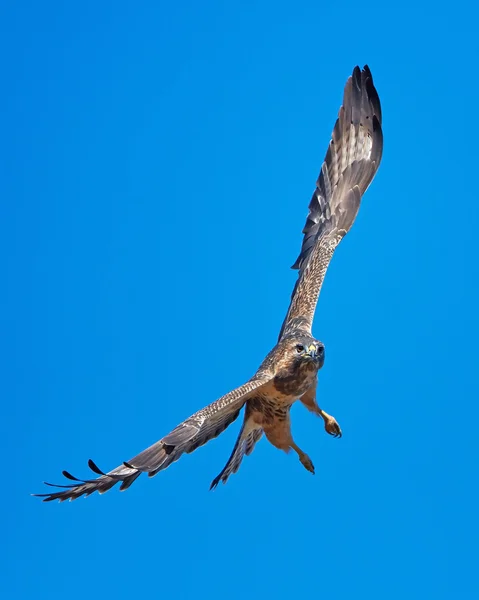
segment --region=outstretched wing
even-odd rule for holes
[[[309,207],[309,212],[303,232],[304,237],[300,254],[293,268],[299,269],[299,275],[293,292],[289,309],[280,333],[280,338],[298,328],[310,332],[317,302],[326,271],[336,247],[352,226],[359,209],[361,198],[371,182],[379,166],[383,148],[380,103],[369,68],[365,66],[362,70],[355,68],[345,87],[343,100],[324,162]]]
[[[91,470],[100,477],[90,480],[80,480],[63,470],[64,477],[75,482],[69,485],[58,485],[46,483],[50,486],[63,488],[63,491],[58,491],[47,494],[35,494],[35,496],[44,497],[44,501],[61,500],[73,500],[83,495],[87,496],[97,491],[101,494],[107,491],[115,485],[121,482],[120,490],[126,490],[139,476],[142,472],[146,472],[149,476],[153,476],[180,458],[183,453],[190,453],[224,431],[238,416],[239,412],[250,395],[269,382],[269,378],[256,376],[253,379],[197,412],[179,425],[169,434],[127,462],[107,473],[103,473],[93,461],[89,460],[88,464]]]

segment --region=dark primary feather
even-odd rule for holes
[[[355,68],[345,87],[343,100],[316,186],[315,191],[309,205],[309,212],[303,232],[304,236],[300,254],[292,268],[299,269],[299,276],[293,291],[291,303],[280,333],[280,337],[295,329],[310,330],[318,297],[327,268],[336,247],[352,226],[358,211],[361,198],[371,182],[380,164],[383,147],[380,103],[369,68],[365,66],[362,70]]]
[[[172,432],[136,456],[111,471],[105,473],[91,460],[87,461],[89,468],[100,477],[81,481],[65,470],[62,474],[73,483],[69,485],[58,485],[46,483],[47,486],[62,488],[62,491],[33,495],[43,497],[44,501],[61,500],[73,500],[83,495],[87,496],[97,491],[101,494],[107,491],[120,482],[120,490],[125,490],[138,478],[141,473],[146,472],[150,477],[155,475],[180,458],[183,453],[190,453],[221,433],[237,418],[242,407],[251,394],[267,383],[270,379],[256,375],[253,379],[197,412],[175,428]]]

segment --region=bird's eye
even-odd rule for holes
[[[296,349],[298,353],[300,353],[304,351],[304,346],[300,344],[298,344],[297,346],[296,344]]]

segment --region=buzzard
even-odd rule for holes
[[[126,490],[143,473],[153,476],[176,461],[185,453],[190,453],[220,434],[237,418],[244,406],[243,423],[232,452],[224,468],[211,483],[211,490],[238,471],[244,455],[250,455],[263,433],[272,445],[287,452],[292,449],[307,470],[314,473],[312,461],[293,439],[290,424],[290,408],[297,399],[310,411],[322,417],[327,434],[341,438],[341,430],[336,420],[318,406],[316,399],[317,375],[325,360],[325,346],[312,336],[311,329],[315,309],[327,268],[337,246],[350,229],[357,215],[362,196],[370,184],[380,164],[383,146],[380,103],[369,68],[362,68],[355,67],[345,86],[343,101],[309,207],[300,254],[293,267],[299,271],[289,307],[276,345],[266,357],[255,374],[250,380],[194,414],[153,445],[109,472],[103,473],[91,459],[87,464],[98,477],[82,481],[64,470],[63,474],[72,484],[53,486],[62,490],[40,495],[45,501],[74,499],[97,491],[102,494],[120,482],[120,490]]]

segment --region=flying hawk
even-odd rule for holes
[[[314,468],[310,458],[293,440],[290,423],[290,408],[297,399],[312,412],[322,417],[327,432],[335,437],[341,437],[341,430],[336,420],[319,407],[316,400],[317,373],[324,363],[325,353],[324,345],[312,336],[311,329],[315,309],[326,271],[335,249],[351,227],[357,215],[362,196],[370,184],[380,164],[383,146],[380,103],[369,68],[355,67],[345,86],[343,101],[309,207],[300,254],[293,268],[300,270],[292,295],[291,302],[276,345],[266,357],[253,377],[243,385],[203,408],[180,424],[170,433],[135,457],[106,473],[102,472],[92,460],[87,464],[98,477],[90,480],[80,480],[63,471],[72,484],[55,486],[63,490],[40,495],[45,501],[73,499],[98,491],[101,495],[120,482],[120,490],[125,490],[145,471],[150,477],[174,463],[185,453],[190,453],[220,434],[237,418],[245,406],[243,423],[231,455],[223,469],[210,485],[212,489],[238,471],[243,457],[250,454],[263,433],[271,444],[284,451],[294,450],[305,468],[314,474]]]

